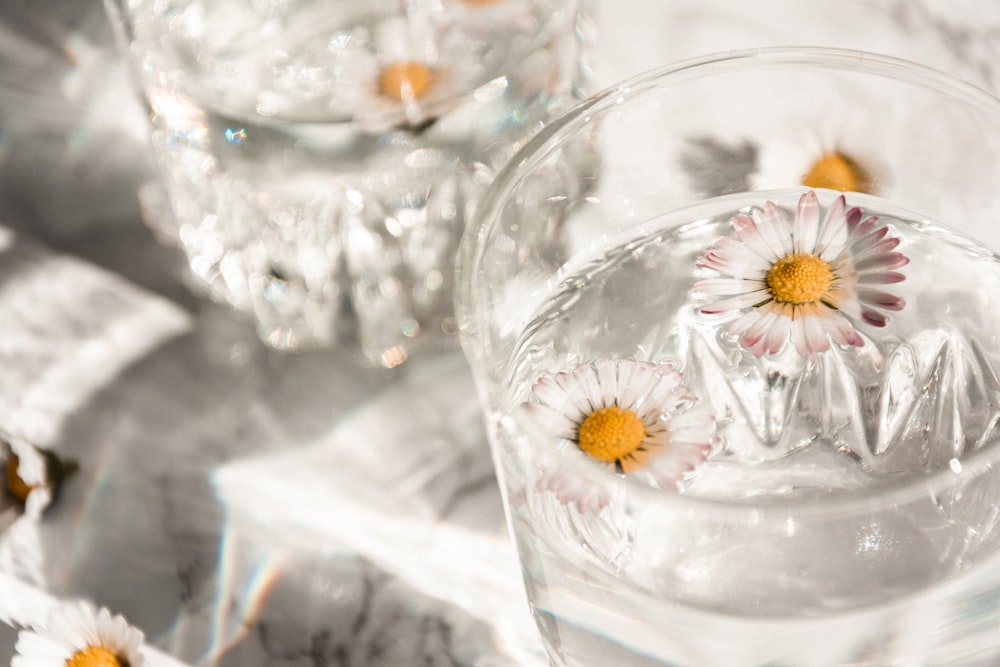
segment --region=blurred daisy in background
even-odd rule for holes
[[[353,112],[356,123],[367,132],[377,133],[396,128],[421,130],[456,105],[462,96],[471,93],[484,73],[476,58],[454,42],[439,42],[438,34],[429,17],[388,18],[374,29],[373,51],[353,62],[354,71],[341,73],[341,79],[353,87]]]

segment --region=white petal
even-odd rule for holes
[[[815,359],[818,353],[824,352],[828,350],[830,346],[830,341],[817,316],[813,315],[808,315],[802,318],[802,322],[806,346],[807,354],[802,356],[807,356],[811,359]]]
[[[771,201],[767,201],[762,209],[755,209],[754,219],[762,237],[773,254],[773,258],[777,259],[792,252],[793,248],[791,234],[791,226],[785,212]]]
[[[832,340],[839,345],[860,347],[864,345],[864,340],[851,324],[841,317],[835,315],[828,317],[823,317],[820,321]]]
[[[727,331],[730,335],[737,336],[741,336],[762,317],[763,313],[760,309],[755,309],[749,311],[731,324]]]
[[[761,233],[760,228],[755,220],[744,216],[735,216],[732,222],[737,235],[741,241],[745,243],[748,249],[770,265],[782,256],[781,248],[775,248],[769,244],[765,236]],[[759,209],[754,209],[755,213]]]
[[[633,409],[640,408],[646,401],[648,397],[662,380],[661,376],[649,366],[637,364],[629,375],[627,384],[622,384],[619,388],[619,405],[624,408]]]
[[[776,354],[783,348],[789,337],[789,333],[791,326],[791,318],[780,315],[776,315],[774,320],[770,326],[764,341],[766,351],[771,354]]]
[[[579,405],[586,414],[608,406],[610,401],[613,397],[608,396],[606,391],[601,387],[597,373],[592,364],[581,364],[574,368],[573,375],[581,394],[585,399],[585,403]]]
[[[754,306],[771,298],[769,290],[762,289],[734,297],[713,302],[705,305],[701,307],[700,312],[707,315],[714,315]]]
[[[714,278],[698,281],[693,286],[694,290],[705,294],[718,295],[723,295],[740,294],[760,290],[763,284],[758,280],[748,280],[736,278]]]
[[[771,266],[771,261],[754,252],[746,243],[730,237],[724,237],[718,241],[716,245],[701,256],[698,261],[698,265],[718,271],[738,278],[751,277],[762,275]]]
[[[828,207],[819,231],[816,243],[816,254],[828,260],[837,257],[846,244],[849,236],[849,232],[845,214],[846,200],[842,194]]]
[[[583,416],[579,415],[568,415],[564,413],[536,403],[527,403],[522,406],[530,417],[555,438],[575,439]]]
[[[618,366],[613,360],[602,358],[594,362],[597,383],[607,397],[613,397],[618,395]]]

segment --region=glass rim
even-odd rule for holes
[[[675,62],[642,72],[597,92],[546,125],[513,156],[489,186],[463,235],[456,263],[455,306],[460,344],[473,372],[482,403],[488,401],[514,420],[530,440],[551,439],[504,390],[501,379],[488,372],[487,353],[478,328],[486,320],[486,304],[476,297],[482,275],[478,269],[485,251],[485,242],[511,188],[567,139],[590,124],[594,117],[665,85],[710,73],[715,74],[736,71],[750,67],[821,66],[834,71],[852,72],[920,85],[978,107],[983,107],[1000,116],[1000,99],[973,83],[924,64],[892,56],[860,50],[809,46],[781,46],[716,52]],[[630,478],[614,475],[614,481],[628,487],[631,494],[692,511],[723,514],[746,513],[758,519],[812,515],[841,516],[914,501],[952,489],[1000,466],[1000,447],[992,440],[963,457],[957,470],[947,466],[859,490],[812,498],[781,497],[740,501],[674,493],[660,490]],[[562,455],[559,463],[578,470],[583,477],[595,475],[594,467],[575,457]]]

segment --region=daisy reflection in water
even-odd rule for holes
[[[700,308],[703,314],[714,315],[743,312],[729,327],[729,333],[738,337],[740,345],[759,356],[781,352],[789,338],[798,354],[813,359],[830,348],[832,341],[843,346],[864,346],[864,340],[853,324],[861,322],[876,328],[887,325],[887,312],[902,310],[905,300],[883,290],[882,286],[903,281],[906,276],[894,270],[907,265],[909,258],[895,250],[899,242],[875,216],[865,218],[858,207],[848,209],[842,194],[822,213],[816,193],[809,191],[802,195],[793,221],[772,201],[732,220],[735,237],[724,237],[700,257],[699,265],[727,276],[700,280],[693,290],[719,299]]]
[[[601,359],[537,379],[532,388],[530,399],[522,405],[549,433],[561,440],[570,454],[598,462],[610,472],[634,478],[659,488],[676,490],[685,477],[704,461],[716,441],[714,416],[702,410],[692,409],[695,399],[671,361],[656,364],[631,360]],[[557,466],[557,457],[542,456],[544,470],[536,485],[540,491],[552,491],[563,504],[573,503],[581,512],[597,512],[609,503],[610,492]]]
[[[141,631],[129,625],[121,615],[113,615],[105,608],[98,609],[88,601],[63,605],[54,609],[43,628],[20,631],[16,646],[17,653],[11,661],[11,667],[141,667],[144,663],[140,650],[145,637]]]

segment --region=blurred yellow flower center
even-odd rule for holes
[[[65,663],[65,667],[129,667],[129,662],[106,648],[97,646],[88,646],[72,655]]]
[[[831,266],[819,257],[810,254],[803,253],[787,255],[775,262],[768,271],[765,280],[775,300],[796,305],[818,301],[830,287],[835,277]]]
[[[416,99],[422,96],[428,88],[433,78],[433,73],[427,65],[417,62],[401,62],[391,64],[384,68],[380,75],[378,84],[380,93],[399,101],[406,99]]]
[[[602,462],[615,462],[635,452],[641,445],[646,435],[644,423],[633,411],[612,406],[593,411],[584,419],[578,430],[578,445],[585,453]]]
[[[842,191],[868,192],[868,178],[859,165],[851,159],[840,153],[835,152],[822,155],[810,168],[808,172],[803,176],[802,185],[812,188],[824,188]]]
[[[12,495],[23,503],[25,502],[30,492],[34,487],[28,484],[22,479],[18,473],[19,458],[15,455],[11,455],[11,457],[7,460],[5,470],[5,480],[7,488]]]

